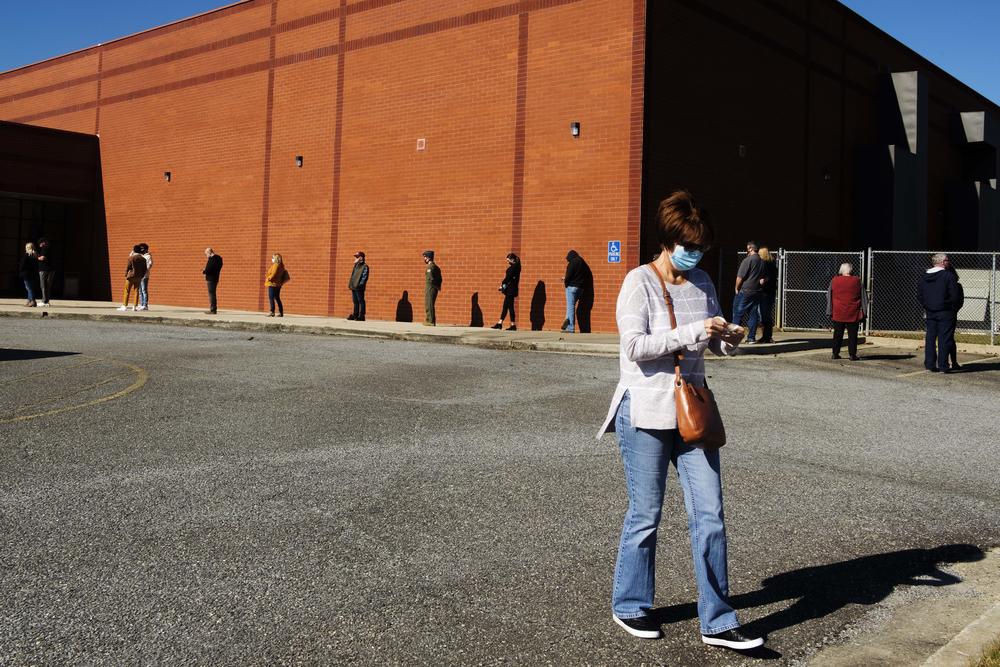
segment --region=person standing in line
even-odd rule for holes
[[[586,270],[583,258],[574,250],[570,250],[566,256],[567,266],[564,278],[564,283],[566,295],[566,315],[560,331],[574,334],[576,321],[576,305],[586,281]]]
[[[742,261],[738,270],[735,286],[735,295],[733,309],[733,324],[741,325],[744,314],[749,313],[746,344],[750,345],[756,343],[756,333],[758,314],[762,291],[761,279],[763,278],[764,266],[758,254],[758,246],[752,241],[748,241],[746,245],[747,255]]]
[[[931,258],[932,267],[925,272],[918,284],[917,297],[926,314],[925,357],[924,364],[927,371],[934,372],[952,372],[948,365],[948,354],[954,342],[954,333],[957,319],[956,315],[959,302],[959,284],[954,275],[944,268],[948,258],[945,253],[936,253]]]
[[[510,320],[510,326],[507,331],[516,331],[515,299],[519,294],[519,281],[521,270],[521,264],[519,258],[515,253],[511,252],[506,257],[508,265],[504,278],[500,286],[499,291],[504,294],[504,299],[500,319],[492,328],[498,330],[502,329],[504,319],[509,312]]]
[[[364,251],[359,251],[354,254],[354,262],[348,288],[352,291],[353,312],[347,319],[349,320],[366,321],[366,312],[365,291],[370,272],[366,261],[366,257]]]
[[[864,319],[868,310],[867,294],[859,277],[853,275],[853,266],[849,263],[843,263],[840,267],[838,275],[833,278],[827,291],[827,314],[833,321],[833,336],[832,359],[839,359],[845,328],[848,334],[848,348],[850,360],[855,361],[859,359],[857,352],[859,325]]]
[[[26,307],[37,307],[34,291],[34,284],[35,278],[39,275],[37,254],[33,243],[26,243],[24,253],[20,258],[19,269],[19,276],[23,283],[27,293]]]
[[[656,219],[656,232],[662,252],[655,262],[635,268],[626,275],[617,302],[616,318],[620,335],[620,378],[598,438],[608,431],[617,433],[629,503],[623,522],[613,583],[612,604],[613,621],[631,635],[645,640],[662,638],[660,623],[650,612],[655,596],[656,547],[669,465],[672,461],[679,474],[687,515],[698,597],[697,608],[703,644],[743,650],[762,646],[764,639],[743,629],[729,598],[727,544],[723,504],[719,450],[699,447],[683,441],[678,432],[675,398],[675,365],[689,384],[705,386],[705,350],[720,355],[730,355],[742,339],[745,330],[725,322],[714,286],[706,272],[695,268],[715,236],[709,220],[688,191],[677,191],[661,202]],[[668,294],[673,306],[673,318],[666,302]]]
[[[205,314],[217,314],[217,287],[223,265],[222,257],[214,252],[213,248],[209,247],[203,252],[207,258],[206,266],[203,271],[206,281],[210,305],[209,309]]]
[[[959,277],[951,262],[950,258],[945,260],[945,269],[954,276],[958,290],[958,301],[955,308],[956,318],[957,325],[957,317],[964,304],[964,289],[959,280]],[[950,370],[955,371],[962,369],[957,359],[957,343],[953,336],[951,348],[949,352]]]
[[[268,291],[269,307],[269,312],[268,317],[275,317],[275,305],[277,305],[278,311],[278,317],[283,317],[283,305],[280,296],[281,289],[284,283],[289,280],[289,275],[283,263],[283,259],[280,254],[276,253],[272,255],[272,262],[267,271],[265,277],[265,285]]]
[[[52,249],[49,241],[45,236],[38,240],[37,251],[38,271],[42,300],[41,307],[49,307],[55,279],[55,263]]]
[[[140,299],[140,288],[141,282],[146,273],[146,260],[139,251],[141,246],[135,245],[130,253],[125,274],[125,283],[123,295],[123,304],[117,310],[126,312],[129,308],[129,303],[131,295],[134,290],[135,296],[135,302],[131,308],[134,312],[139,309]]]
[[[428,326],[436,326],[436,322],[435,303],[443,283],[441,271],[434,261],[435,254],[433,250],[426,250],[421,254],[426,265],[425,278],[425,319],[424,324]]]
[[[138,245],[139,252],[146,261],[146,272],[141,281],[139,287],[140,304],[137,310],[148,311],[148,286],[153,260],[149,250],[149,246],[145,242]]]
[[[759,313],[762,329],[761,343],[773,343],[774,307],[778,285],[778,267],[774,257],[767,247],[761,247],[758,254],[763,264],[763,271],[760,283],[762,288],[759,309]]]

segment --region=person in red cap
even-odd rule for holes
[[[346,319],[350,320],[365,321],[366,317],[365,290],[369,275],[369,268],[365,260],[365,252],[359,251],[354,254],[355,258],[349,285],[352,292],[353,308],[353,313]]]

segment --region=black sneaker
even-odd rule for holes
[[[660,624],[648,616],[623,619],[613,615],[614,621],[630,634],[636,637],[646,639],[660,639],[663,635],[660,628]]]
[[[358,318],[353,314],[352,314],[348,316],[347,317],[346,319],[350,321],[356,320]]]
[[[507,331],[517,331],[517,329],[516,325],[512,324],[511,326],[507,328]]]
[[[502,329],[502,324],[498,322],[490,328],[498,330]]]
[[[836,360],[840,360],[841,358],[841,356],[839,354],[835,353],[833,355],[832,353],[831,359]]]
[[[764,644],[764,638],[746,634],[742,632],[742,628],[737,628],[723,632],[711,635],[702,635],[702,640],[705,644],[724,647],[737,650],[747,650],[759,647]]]

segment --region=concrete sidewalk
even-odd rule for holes
[[[260,312],[222,310],[216,315],[210,315],[198,308],[156,305],[147,312],[117,311],[119,303],[83,301],[58,301],[48,308],[27,308],[20,299],[0,299],[0,317],[50,318],[121,322],[154,323],[235,330],[347,336],[468,345],[493,349],[506,349],[609,356],[618,356],[618,335],[614,333],[568,334],[556,331],[500,331],[488,328],[445,325],[431,327],[416,323],[369,320],[364,322],[349,321],[343,318],[285,314],[284,318],[271,318]],[[829,332],[774,332],[775,344],[741,345],[740,355],[770,355],[831,347]],[[891,339],[881,339],[883,345]]]

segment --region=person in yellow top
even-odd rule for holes
[[[280,298],[280,292],[283,285],[291,279],[283,263],[283,260],[280,254],[275,253],[272,257],[272,264],[268,269],[265,276],[265,285],[268,289],[268,296],[270,309],[268,317],[274,317],[276,303],[278,308],[278,317],[283,317],[283,305]]]

